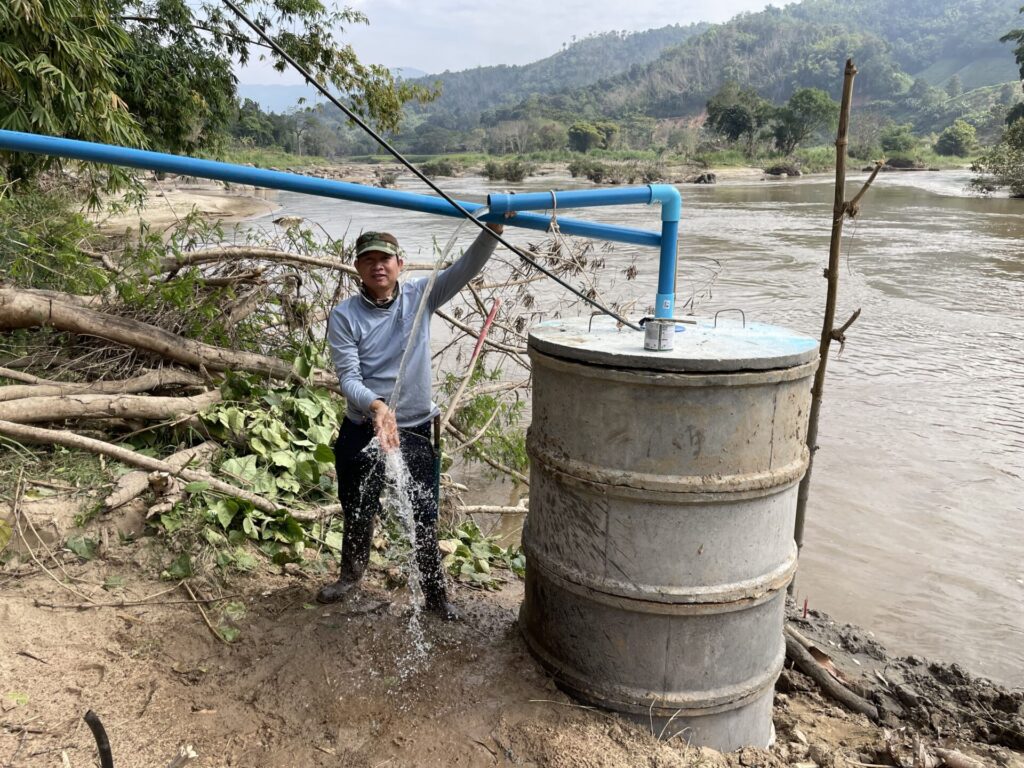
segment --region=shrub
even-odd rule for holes
[[[503,180],[515,182],[522,181],[534,171],[533,166],[520,157],[514,157],[504,161],[488,160],[485,165],[484,172],[488,180]]]
[[[937,154],[945,156],[966,156],[971,152],[976,142],[976,130],[973,126],[961,119],[957,119],[954,123],[943,131],[934,145],[934,149]]]
[[[459,163],[448,158],[438,158],[421,164],[421,170],[427,175],[433,177],[449,177],[454,176],[462,171],[462,165]]]

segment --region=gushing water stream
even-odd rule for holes
[[[430,647],[422,626],[421,615],[424,602],[422,580],[417,561],[417,538],[415,512],[417,506],[429,500],[424,496],[433,493],[433,489],[416,483],[410,472],[401,450],[382,451],[379,437],[374,437],[364,450],[374,465],[383,458],[385,479],[383,508],[386,514],[393,513],[399,521],[409,543],[410,551],[407,576],[412,608],[409,621],[410,652],[405,664],[401,665],[400,677],[404,681],[420,661],[425,659]],[[415,313],[408,343],[402,356],[394,388],[389,399],[389,407],[395,415],[399,412],[401,392],[408,360],[414,347],[439,270],[446,260],[468,220],[463,219],[455,229],[444,248],[440,250]],[[489,212],[486,207],[475,212],[474,216],[479,217]],[[400,439],[417,439],[409,436],[402,438],[400,429]]]

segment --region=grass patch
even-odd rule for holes
[[[249,164],[261,168],[306,168],[317,166],[330,165],[333,161],[323,157],[307,155],[297,155],[277,149],[235,146],[225,149],[221,158],[225,162],[237,164]]]

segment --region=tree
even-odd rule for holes
[[[952,99],[960,96],[963,92],[963,87],[962,82],[958,74],[954,74],[947,82],[945,89],[947,96]]]
[[[771,104],[761,97],[752,89],[743,89],[734,81],[728,81],[706,104],[708,114],[707,125],[713,130],[734,142],[747,135],[748,150],[752,148],[753,142],[758,132],[770,119],[772,112]]]
[[[1024,28],[1018,28],[1012,30],[1000,38],[1000,42],[1016,42],[1017,44],[1013,51],[1019,68],[1019,72],[1022,80],[1024,80]],[[1024,13],[1024,7],[1022,7],[1020,12]]]
[[[975,169],[986,175],[973,181],[974,185],[984,189],[1002,186],[1009,187],[1011,195],[1015,197],[1024,197],[1024,120],[1018,120],[1007,127],[1001,141],[977,162]]]
[[[967,156],[976,144],[976,130],[973,126],[961,119],[957,119],[954,123],[943,131],[936,142],[934,148],[936,153],[945,156]]]
[[[0,4],[0,127],[178,152],[215,148],[230,126],[235,110],[236,86],[231,63],[267,58],[281,71],[287,64],[259,41],[217,3],[197,3],[193,0],[3,0]],[[402,104],[411,99],[429,99],[434,94],[422,86],[396,81],[385,67],[360,63],[351,47],[338,41],[345,25],[367,21],[360,12],[324,5],[331,0],[249,0],[244,4],[282,49],[307,68],[316,79],[344,95],[356,111],[384,129],[394,130],[400,121]],[[6,157],[8,175],[30,175],[53,161]]]
[[[106,0],[21,0],[0,2],[0,128],[140,147],[144,142],[142,131],[119,94],[120,83],[115,74],[116,63],[132,46],[131,38],[109,16]],[[52,157],[5,154],[2,158],[9,179],[27,179],[56,162]]]
[[[570,150],[585,153],[591,149],[600,146],[603,137],[600,131],[595,127],[593,123],[581,121],[572,124],[568,129],[568,143]]]
[[[912,132],[912,127],[908,124],[903,125],[895,125],[891,126],[882,132],[880,139],[881,145],[883,150],[888,153],[904,154],[913,151],[918,144],[918,140]]]
[[[820,89],[804,88],[795,92],[784,106],[776,111],[773,132],[777,148],[785,154],[791,154],[797,146],[817,132],[828,127],[834,127],[838,119],[838,104]]]
[[[192,0],[106,0],[113,7],[115,17],[136,42],[121,64],[120,70],[127,101],[146,128],[153,146],[178,153],[215,145],[225,132],[236,93],[231,67],[233,60],[243,65],[254,59],[268,60],[281,72],[289,65],[218,3],[196,3]],[[435,94],[422,86],[395,80],[386,66],[362,64],[351,47],[338,39],[348,25],[367,23],[366,15],[349,8],[336,8],[330,0],[248,0],[247,11],[282,49],[309,71],[317,81],[344,95],[356,112],[386,131],[398,129],[403,104],[412,99],[428,100]]]

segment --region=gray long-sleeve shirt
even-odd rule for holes
[[[360,293],[348,298],[332,310],[329,320],[328,339],[333,361],[347,405],[347,416],[359,424],[369,418],[371,402],[381,398],[390,402],[404,351],[410,349],[398,404],[390,403],[395,408],[398,427],[415,426],[438,414],[439,410],[431,398],[430,314],[452,298],[480,271],[495,249],[495,239],[482,231],[459,260],[438,274],[427,301],[426,314],[415,339],[410,338],[416,310],[423,299],[428,278],[399,282],[397,299],[387,308],[376,307]]]

